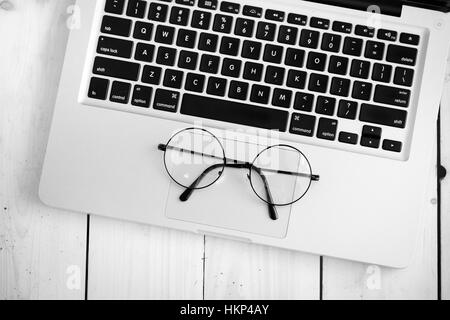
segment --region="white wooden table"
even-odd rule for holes
[[[56,298],[61,299],[145,298],[156,299],[358,299],[425,299],[450,298],[450,178],[442,183],[441,214],[438,209],[436,166],[430,163],[430,179],[422,238],[416,257],[408,269],[396,270],[213,238],[153,227],[139,225],[52,209],[40,203],[37,193],[39,180],[68,32],[67,21],[71,17],[73,0],[0,0],[0,235],[0,299]],[[442,111],[442,161],[450,169],[450,108]],[[444,97],[450,106],[450,84]]]

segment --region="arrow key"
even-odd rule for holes
[[[383,141],[383,145],[382,146],[383,150],[395,152],[401,152],[402,148],[402,142],[391,140],[386,139],[386,140]]]

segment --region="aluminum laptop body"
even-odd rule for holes
[[[126,104],[91,98],[88,94],[96,57],[103,56],[97,52],[100,33],[106,0],[77,0],[76,5],[81,21],[70,33],[39,191],[41,200],[49,206],[125,220],[316,254],[394,267],[406,267],[414,254],[421,228],[422,212],[435,139],[435,128],[444,80],[450,41],[450,20],[445,12],[449,5],[447,1],[372,1],[379,6],[369,7],[373,11],[381,10],[381,14],[368,13],[366,1],[311,1],[289,0],[272,1],[260,0],[237,1],[243,9],[244,5],[296,14],[349,23],[353,26],[372,26],[378,30],[398,30],[398,37],[394,42],[384,41],[386,50],[390,44],[400,45],[400,33],[411,34],[421,37],[418,44],[402,44],[418,49],[414,67],[414,83],[406,89],[411,92],[407,109],[397,98],[393,109],[407,112],[407,122],[397,127],[380,125],[384,135],[377,149],[361,146],[359,136],[356,145],[340,143],[337,134],[333,140],[294,134],[295,113],[304,114],[292,107],[282,109],[289,118],[286,129],[273,133],[266,129],[187,114],[180,114],[180,104],[176,112],[134,106],[131,100]],[[167,142],[174,133],[189,127],[202,127],[215,134],[222,142],[229,157],[250,161],[254,155],[244,150],[250,149],[258,151],[276,142],[295,146],[307,156],[314,172],[320,174],[320,182],[314,184],[303,198],[292,205],[278,208],[280,219],[274,222],[267,217],[267,206],[253,194],[244,172],[230,170],[213,186],[196,192],[188,202],[181,202],[178,198],[183,189],[171,180],[164,167],[162,152],[156,147]],[[339,118],[337,111],[325,118],[337,120],[343,131],[361,133],[362,121]],[[402,151],[394,152],[382,148],[384,138],[402,142]],[[363,104],[387,105],[381,102],[357,100],[359,113],[364,109]],[[174,1],[149,1],[171,6],[184,6]],[[373,84],[373,89],[381,83],[369,78],[363,81]],[[271,22],[277,26],[288,25],[287,16],[284,22]],[[300,30],[311,27],[307,25],[290,25]],[[331,24],[328,30],[318,30],[322,36],[324,32],[334,33]],[[151,86],[155,91],[164,87],[162,83]],[[176,90],[181,95],[188,94],[184,87]],[[372,38],[364,39],[365,43],[377,39],[376,33]],[[325,69],[321,74],[335,77]],[[405,65],[393,63],[394,69]],[[370,60],[371,66],[380,61]],[[248,99],[244,103],[256,105]],[[342,33],[342,43],[347,35]],[[306,54],[313,50],[304,48]],[[323,94],[313,93],[316,98]],[[140,19],[130,18],[135,23]]]

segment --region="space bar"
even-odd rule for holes
[[[230,101],[194,95],[188,94],[184,94],[181,109],[182,114],[214,120],[255,127],[272,130],[286,131],[288,118],[288,112],[276,109],[272,109]]]

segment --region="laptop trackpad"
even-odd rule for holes
[[[272,220],[269,215],[268,204],[261,200],[253,191],[247,176],[248,170],[244,169],[226,168],[221,178],[208,188],[197,190],[194,191],[188,201],[182,202],[179,198],[185,189],[174,182],[170,184],[168,195],[166,209],[166,215],[168,218],[231,230],[277,238],[282,238],[286,237],[291,210],[291,205],[276,208],[279,216],[279,220]],[[227,158],[231,156],[227,150]]]

